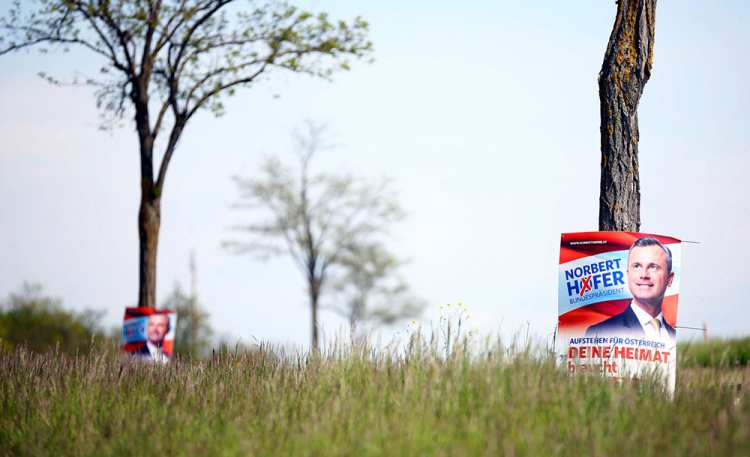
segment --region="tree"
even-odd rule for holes
[[[209,323],[209,315],[202,307],[196,293],[186,294],[179,284],[175,284],[171,294],[163,301],[163,307],[175,310],[177,314],[177,326],[175,330],[175,354],[195,358],[204,356],[210,353],[213,331]]]
[[[408,285],[398,273],[398,269],[404,263],[393,256],[381,242],[348,244],[340,255],[339,262],[344,272],[333,283],[333,289],[337,296],[343,303],[330,305],[334,310],[348,320],[352,336],[356,335],[358,326],[363,322],[368,321],[376,325],[391,324],[401,319],[419,316],[424,308],[424,302],[412,294]]]
[[[615,231],[640,231],[640,191],[638,153],[639,134],[637,108],[645,86],[652,73],[656,0],[618,0],[617,13],[599,76],[601,156],[601,171],[599,209],[599,229]]]
[[[339,292],[345,291],[341,281],[352,280],[362,285],[361,293],[366,296],[373,295],[386,275],[392,274],[397,263],[381,243],[390,225],[403,218],[403,212],[391,193],[389,180],[373,183],[349,175],[311,174],[310,165],[315,153],[326,146],[322,144],[322,128],[309,124],[307,135],[296,136],[299,161],[299,170],[284,166],[278,159],[267,159],[262,168],[262,177],[255,179],[233,177],[240,191],[240,202],[237,207],[263,212],[265,217],[261,222],[235,227],[235,229],[250,236],[249,240],[228,241],[223,244],[234,253],[249,253],[264,259],[273,256],[289,255],[304,276],[311,315],[312,350],[317,352],[319,345],[318,315],[321,304],[321,297],[329,288],[332,295],[335,283]],[[350,315],[357,319],[380,315],[383,321],[393,320],[396,314],[371,314],[363,308],[351,308]],[[357,307],[367,305],[368,301],[355,300],[348,303]],[[351,287],[357,287],[357,283],[351,282]]]
[[[16,293],[11,293],[4,303],[0,303],[0,349],[12,350],[17,347],[22,346],[37,352],[45,352],[57,349],[64,353],[71,355],[88,353],[96,343],[102,343],[108,339],[96,324],[101,316],[101,312],[85,311],[79,313],[63,310],[61,299],[44,295],[41,285],[24,283],[20,291]]]
[[[351,24],[343,21],[331,22],[325,13],[314,15],[279,1],[261,4],[251,1],[246,9],[230,8],[234,0],[36,0],[32,6],[16,0],[7,16],[0,19],[0,55],[35,46],[46,52],[49,48],[81,47],[102,59],[100,75],[85,82],[96,88],[97,104],[110,121],[121,119],[128,113],[132,114],[139,142],[141,196],[138,218],[139,246],[139,306],[155,306],[156,286],[156,263],[161,214],[161,202],[168,168],[183,132],[197,111],[207,109],[218,115],[223,112],[222,99],[239,88],[252,86],[273,68],[327,78],[336,70],[348,69],[348,58],[362,58],[372,50],[367,37],[368,23],[357,17]],[[158,152],[161,157],[160,164],[154,161]],[[52,83],[58,80],[47,76]]]

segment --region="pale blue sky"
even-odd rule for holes
[[[230,175],[255,173],[264,154],[292,159],[290,133],[306,119],[327,123],[339,148],[320,156],[317,169],[355,171],[368,176],[393,175],[409,218],[394,231],[392,247],[411,262],[404,271],[413,288],[430,303],[424,321],[437,321],[441,304],[465,301],[479,331],[510,333],[527,325],[538,335],[550,334],[556,321],[557,259],[560,232],[597,229],[599,170],[599,118],[596,80],[615,13],[615,1],[501,3],[497,2],[319,2],[299,4],[327,11],[336,19],[361,15],[370,22],[376,53],[373,65],[357,64],[330,83],[279,73],[271,81],[239,94],[227,104],[227,116],[217,119],[205,114],[193,120],[181,142],[166,181],[158,267],[160,298],[178,281],[187,286],[189,251],[197,251],[200,295],[211,311],[213,326],[238,338],[307,344],[309,321],[301,277],[287,259],[265,263],[231,256],[218,247],[230,227],[247,217],[229,208],[237,196]],[[706,320],[713,335],[747,334],[745,260],[750,251],[745,243],[750,221],[748,197],[748,70],[750,10],[745,2],[662,2],[658,4],[654,69],[640,107],[642,206],[642,230],[703,242],[684,247],[679,324],[699,326]],[[136,302],[138,172],[137,141],[130,125],[112,133],[100,133],[92,94],[88,89],[51,87],[34,75],[41,70],[65,76],[80,68],[97,68],[89,54],[41,56],[33,52],[0,57],[0,221],[0,297],[18,289],[23,280],[38,281],[72,307],[106,309],[106,326],[120,322],[123,307]],[[332,313],[323,313],[327,336],[345,324]]]

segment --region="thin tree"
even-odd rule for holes
[[[370,323],[376,326],[392,324],[400,320],[419,316],[424,308],[424,301],[412,293],[408,284],[398,272],[404,262],[396,258],[380,241],[369,243],[353,243],[345,247],[338,263],[342,266],[342,273],[333,283],[335,298],[329,307],[348,320],[353,340],[364,323]]]
[[[326,291],[333,292],[332,286],[354,260],[354,253],[381,240],[392,223],[402,219],[403,212],[392,194],[388,180],[372,183],[350,175],[312,174],[310,167],[314,154],[325,147],[322,141],[322,128],[309,124],[307,134],[296,137],[299,162],[299,169],[284,166],[278,159],[270,158],[264,163],[260,178],[233,177],[240,192],[240,203],[235,206],[263,212],[262,221],[235,227],[240,232],[249,235],[249,239],[227,241],[223,245],[236,254],[249,253],[264,259],[273,256],[290,256],[304,277],[311,315],[311,340],[313,352],[319,348],[319,313],[321,306],[321,297]]]
[[[14,2],[7,16],[0,19],[0,55],[31,47],[39,47],[41,51],[79,47],[100,58],[102,62],[99,76],[84,81],[96,89],[97,105],[103,110],[105,127],[110,127],[127,115],[132,115],[139,142],[140,170],[140,205],[138,217],[139,247],[139,306],[155,306],[157,252],[161,215],[161,201],[168,169],[179,141],[188,123],[199,110],[207,109],[218,115],[223,113],[222,100],[240,88],[252,86],[272,70],[284,70],[327,78],[335,71],[348,68],[348,58],[362,58],[372,50],[367,37],[368,24],[358,17],[353,22],[331,21],[325,13],[315,15],[279,1],[264,3],[250,1],[243,7],[232,7],[233,0],[37,0],[33,2]],[[54,77],[45,76],[51,82],[58,82]]]
[[[199,358],[210,353],[212,342],[213,330],[210,324],[210,315],[201,304],[199,297],[192,293],[186,293],[179,283],[175,283],[171,293],[164,299],[163,306],[177,312],[177,326],[175,330],[175,353],[183,357]]]
[[[639,231],[641,223],[640,214],[640,190],[638,148],[639,135],[637,108],[645,86],[651,76],[655,27],[656,0],[617,0],[617,13],[598,80],[600,101],[601,171],[599,206],[599,229],[609,231]]]

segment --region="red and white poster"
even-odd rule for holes
[[[176,324],[176,312],[169,310],[150,307],[126,307],[123,326],[122,341],[123,349],[135,357],[145,361],[167,363],[173,355],[174,339]]]
[[[681,267],[681,240],[668,236],[629,232],[583,232],[561,234],[558,304],[558,330],[556,338],[556,349],[559,359],[571,373],[598,372],[614,378],[638,377],[651,373],[662,378],[669,392],[674,392],[676,369],[676,329]]]

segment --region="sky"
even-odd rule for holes
[[[408,218],[393,229],[389,246],[408,262],[403,275],[428,305],[420,322],[427,327],[446,313],[445,304],[465,303],[473,330],[508,337],[523,329],[543,339],[553,332],[557,314],[557,277],[560,233],[597,229],[600,155],[597,78],[616,11],[615,1],[572,2],[319,1],[295,3],[345,20],[360,15],[370,23],[375,61],[355,63],[350,72],[336,74],[331,82],[281,72],[230,99],[220,119],[203,112],[191,120],[172,162],[163,195],[157,294],[161,302],[177,283],[189,287],[189,256],[195,251],[199,297],[211,315],[212,327],[229,338],[306,346],[310,336],[303,278],[288,258],[265,261],[229,254],[219,244],[234,235],[228,228],[253,217],[231,208],[238,195],[231,175],[253,176],[268,155],[293,162],[292,132],[309,120],[325,124],[336,148],[316,156],[314,171],[352,172],[365,177],[391,176]],[[70,308],[104,310],[102,325],[112,327],[121,322],[124,307],[137,303],[138,260],[137,221],[139,182],[137,140],[131,123],[111,132],[101,132],[93,93],[85,87],[52,87],[36,75],[42,70],[62,77],[96,72],[98,60],[83,52],[44,55],[23,52],[0,58],[0,298],[18,290],[24,281],[38,282]],[[750,167],[748,127],[750,31],[750,6],[745,2],[661,2],[657,5],[654,68],[639,106],[642,231],[701,242],[684,246],[678,325],[699,327],[706,321],[711,336],[748,335],[745,263],[750,213],[747,171]],[[323,337],[330,340],[347,325],[334,312],[322,312]],[[411,324],[401,323],[386,332],[389,337],[406,335]],[[680,339],[702,338],[701,333],[683,330]],[[10,1],[0,0],[0,12],[6,12]]]

